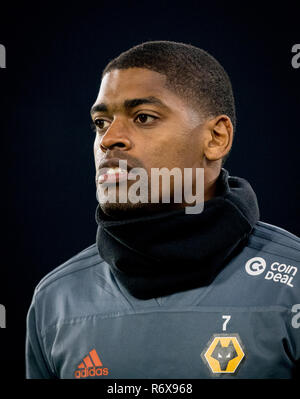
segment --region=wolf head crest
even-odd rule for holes
[[[211,357],[218,361],[220,365],[220,370],[225,371],[230,360],[231,360],[237,357],[238,355],[233,344],[232,339],[229,343],[228,346],[223,346],[221,345],[221,341],[219,340],[216,346],[211,355]]]

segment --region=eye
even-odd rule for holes
[[[138,121],[142,124],[146,124],[147,122],[152,122],[156,119],[157,119],[159,118],[148,114],[142,113],[136,116],[135,120],[140,120]],[[149,120],[150,117],[150,121]]]
[[[106,128],[108,126],[104,124],[106,123],[108,124],[109,122],[103,119],[98,118],[94,120],[92,124],[92,127],[94,131],[97,131],[97,129],[102,130]]]

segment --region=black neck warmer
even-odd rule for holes
[[[198,214],[186,214],[184,209],[176,210],[123,220],[115,220],[104,214],[99,205],[96,210],[96,219],[98,226],[96,241],[100,256],[109,264],[112,272],[120,283],[134,296],[141,299],[148,299],[190,289],[209,284],[231,258],[243,248],[254,225],[259,220],[259,211],[256,196],[250,185],[245,179],[229,176],[226,170],[222,169],[217,182],[217,191],[215,197],[205,202],[203,211]]]

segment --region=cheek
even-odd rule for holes
[[[100,161],[103,155],[101,154],[103,154],[100,148],[100,142],[98,136],[96,136],[94,143],[93,149],[94,151],[94,155],[95,165],[97,165]]]
[[[178,163],[178,159],[180,156],[177,146],[173,139],[168,135],[164,135],[161,131],[156,135],[159,137],[149,137],[145,140],[141,140],[135,147],[134,155],[142,162],[145,168],[149,171],[153,168],[158,168],[167,167],[169,168]]]
[[[147,146],[143,152],[139,154],[139,157],[145,166],[148,170],[148,171],[152,168],[160,168],[165,167],[169,169],[176,167],[183,168],[186,164],[186,159],[191,157],[189,156],[185,157],[185,153],[181,152],[180,146],[171,145],[167,142],[160,145]]]
[[[189,167],[200,166],[199,164],[203,156],[202,152],[202,148],[201,137],[199,132],[195,132],[191,129],[189,130],[183,131],[171,140],[168,150],[168,154],[167,156],[172,158],[173,162],[178,164],[174,166],[185,168],[183,167]]]
[[[151,159],[155,167],[160,167],[164,166],[170,169],[175,167],[182,168],[187,167],[192,164],[194,164],[194,159],[196,152],[197,144],[191,142],[187,138],[188,132],[183,135],[181,130],[176,132],[174,128],[171,134],[166,134],[164,138],[150,145],[145,153],[145,157],[149,158],[151,153]]]

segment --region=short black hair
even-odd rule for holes
[[[204,117],[216,116],[221,114],[225,114],[231,119],[234,133],[236,126],[236,119],[235,104],[231,82],[226,72],[219,62],[211,55],[204,50],[190,44],[171,41],[147,41],[131,48],[110,61],[102,72],[102,79],[106,73],[116,69],[127,69],[132,67],[145,68],[164,74],[166,77],[166,86],[171,90],[192,104],[197,106]],[[229,154],[222,159],[222,165],[223,165]]]

